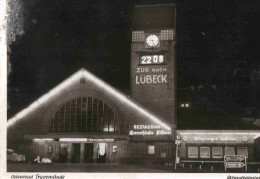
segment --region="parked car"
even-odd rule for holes
[[[15,151],[11,149],[7,149],[7,162],[25,162],[25,159],[26,161],[25,155],[23,155],[15,153]]]

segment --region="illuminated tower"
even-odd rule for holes
[[[134,10],[134,16],[132,30],[131,59],[131,94],[134,99],[164,118],[169,121],[174,125],[176,124],[176,79],[176,53],[175,49],[176,41],[176,8],[175,4],[166,4],[164,5],[152,5],[136,6]]]

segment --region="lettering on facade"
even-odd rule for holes
[[[167,84],[168,82],[167,78],[167,74],[161,74],[159,75],[136,75],[136,84]]]
[[[141,129],[139,130],[146,129],[162,129],[162,126],[160,125],[133,125],[133,129]]]
[[[140,73],[149,72],[149,68],[142,68],[138,67],[137,69],[137,73]]]
[[[145,67],[138,67],[137,69],[137,73],[146,73],[151,71],[152,72],[166,72],[167,70],[167,68],[163,67],[157,67],[151,68],[151,70],[147,67],[143,68]]]
[[[152,68],[152,70],[150,71],[155,72],[166,72],[167,70],[167,68]]]
[[[133,136],[134,135],[140,135],[144,136],[153,135],[171,135],[171,130],[163,130],[162,126],[160,125],[146,125],[137,124],[133,125],[127,125],[132,127],[130,127],[131,130],[129,131],[129,135]]]
[[[232,137],[194,137],[194,141],[210,142],[236,142],[237,140],[236,138]]]
[[[145,136],[158,135],[156,136],[161,135],[171,135],[171,131],[163,130],[154,130],[156,131],[150,130],[140,130],[142,131],[134,130],[130,130],[129,133],[130,136],[137,136],[135,135],[139,136],[137,135],[141,136]]]

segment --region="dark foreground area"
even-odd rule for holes
[[[186,165],[185,167],[178,167],[175,171],[173,166],[169,166],[141,165],[117,164],[60,164],[38,164],[16,163],[7,164],[7,172],[68,172],[85,173],[83,172],[90,173],[173,173],[171,172],[178,173],[225,173],[224,168],[222,165],[217,166],[213,167],[204,165],[200,167],[195,165],[195,166]],[[253,165],[248,167],[247,173],[259,173],[259,166]],[[227,172],[230,173],[245,173],[244,169],[228,169]]]

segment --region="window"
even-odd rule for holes
[[[48,153],[52,154],[53,150],[53,146],[48,146]]]
[[[210,158],[210,147],[200,147],[200,158]]]
[[[79,98],[72,99],[62,104],[57,110],[52,117],[50,121],[49,128],[49,132],[59,133],[76,132],[119,132],[119,124],[117,116],[108,105],[101,101],[97,99],[89,97],[77,97]]]
[[[114,153],[118,152],[117,151],[117,146],[113,146],[112,151]]]
[[[179,105],[180,108],[190,108],[191,106],[191,102],[180,102]]]
[[[191,158],[198,158],[198,147],[194,146],[190,146],[189,148],[188,146],[188,157]]]
[[[212,157],[215,158],[222,158],[223,157],[222,152],[222,147],[212,147]]]
[[[155,146],[153,145],[149,145],[148,148],[148,154],[155,154]]]
[[[225,155],[235,155],[235,147],[225,147]]]
[[[237,155],[245,155],[248,159],[248,151],[247,147],[237,147]]]

